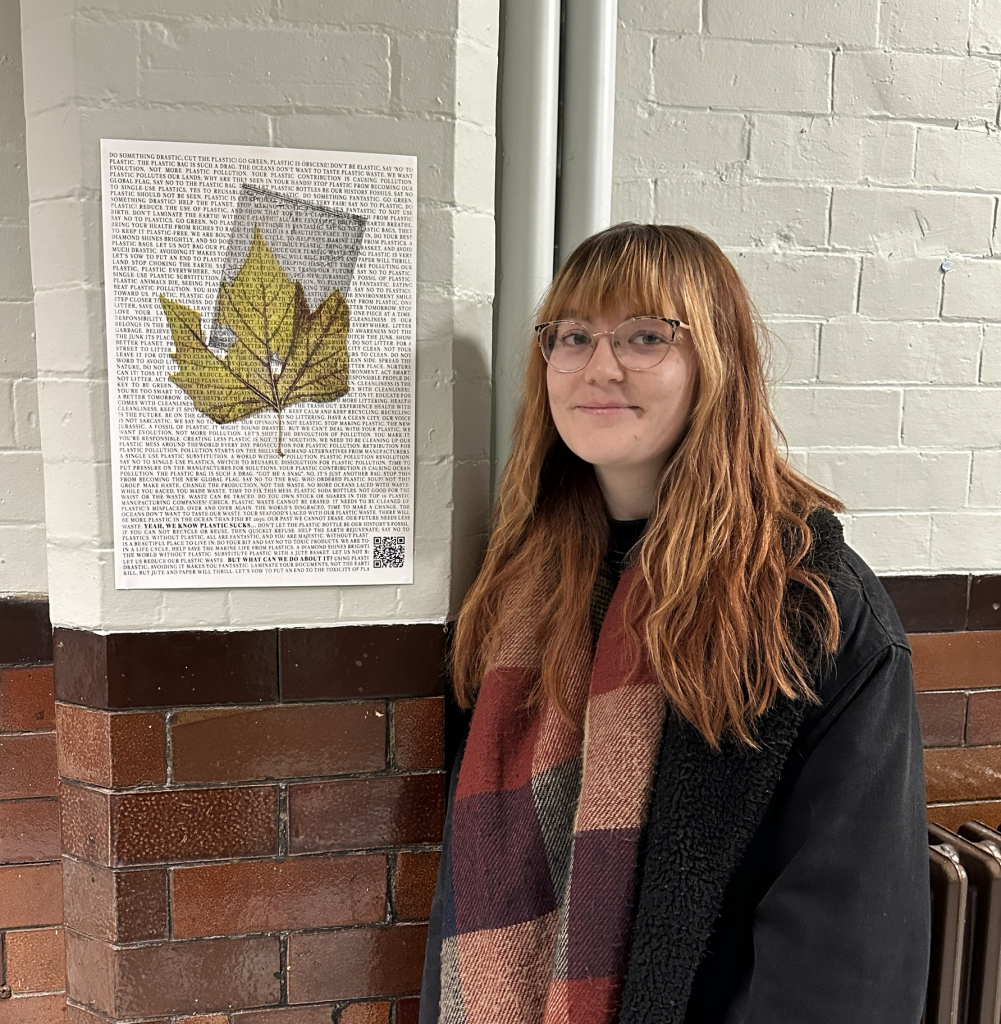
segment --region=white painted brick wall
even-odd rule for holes
[[[830,105],[830,80],[832,60],[829,52],[816,48],[763,44],[752,46],[740,41],[686,35],[678,37],[654,37],[653,58],[654,97],[657,102],[670,106],[737,110],[788,111],[823,114],[828,112]]]
[[[732,0],[706,0],[707,30],[713,35],[744,40],[778,41],[808,43],[830,43],[857,46],[873,46],[877,41],[878,11],[880,0],[856,0],[846,3],[805,3],[800,0],[772,0],[768,3],[739,3]]]
[[[0,596],[46,593],[44,503],[36,392],[31,279],[28,237],[28,196],[25,154],[25,122],[22,96],[19,7],[18,0],[0,0]]]
[[[452,0],[427,6],[404,0],[353,0],[349,5],[290,0],[248,4],[237,0],[103,0],[86,8],[22,0],[31,228],[31,263],[37,313],[38,411],[13,378],[33,367],[21,367],[0,381],[0,447],[11,437],[19,459],[39,420],[45,461],[49,591],[54,623],[107,630],[333,624],[351,621],[443,621],[468,584],[481,549],[489,481],[489,395],[493,276],[493,192],[498,16],[497,0]],[[412,586],[116,592],[113,582],[108,415],[101,256],[99,140],[103,137],[244,144],[411,154],[418,156],[418,366],[415,582]],[[38,542],[41,494],[19,462],[20,497],[0,488],[0,553],[21,522]],[[7,216],[7,198],[0,199],[0,254],[17,245],[27,254],[26,219]],[[0,263],[0,290],[20,289],[31,296],[27,263]],[[31,329],[0,302],[0,330]]]
[[[971,29],[969,0],[937,0],[931,5],[922,0],[882,0],[880,43],[892,50],[914,50],[928,52],[947,52],[962,54],[967,52]]]
[[[829,384],[875,384],[889,380],[920,384],[977,384],[983,332],[978,324],[949,324],[938,321],[918,323],[873,321],[854,314],[829,321],[821,327],[820,381]]]
[[[1001,7],[996,0],[845,0],[831,4],[790,1],[703,0],[700,19],[641,0],[621,0],[613,220],[654,218],[698,227],[718,240],[739,269],[773,336],[771,367],[777,413],[795,464],[847,503],[846,535],[880,573],[1001,572],[1001,156]]]

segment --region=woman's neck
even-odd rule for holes
[[[595,472],[609,515],[612,519],[624,521],[646,519],[651,515],[655,502],[657,480],[663,467],[630,466],[622,467],[595,465]]]

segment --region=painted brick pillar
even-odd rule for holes
[[[68,1005],[15,1021],[0,1002],[0,1024],[46,1024],[204,1019],[203,1024],[408,1024],[415,1016],[428,908],[443,817],[441,664],[445,629],[480,560],[489,500],[491,307],[494,282],[494,134],[499,4],[473,0],[421,6],[390,0],[328,5],[302,0],[259,6],[207,0],[197,5],[121,0],[93,7],[71,0],[43,4],[21,0],[31,266],[36,328],[48,594],[55,639],[56,738],[59,762]],[[102,137],[409,154],[418,158],[414,581],[410,585],[131,589],[115,587],[99,156]]]
[[[0,601],[0,1020],[5,1024],[41,1024],[61,1020],[65,998],[59,827],[57,794],[55,725],[50,633],[45,602]]]
[[[72,1021],[157,1021],[211,1015],[205,1024],[325,1024],[410,1024],[414,1019],[444,811],[441,674],[444,632],[438,625],[232,632],[99,634],[57,629],[55,652],[68,1004]]]

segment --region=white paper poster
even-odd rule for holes
[[[112,446],[116,585],[119,589],[412,583],[414,435],[416,159],[412,157],[231,146],[102,140],[102,191]]]

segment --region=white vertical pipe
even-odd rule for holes
[[[495,491],[508,457],[534,310],[552,276],[555,239],[556,173],[558,130],[560,0],[502,0],[502,39],[499,126],[497,289],[495,311],[493,374],[493,482]]]
[[[561,263],[583,239],[610,225],[613,152],[617,19],[617,0],[564,0],[565,6],[561,144],[559,192],[559,256]]]

